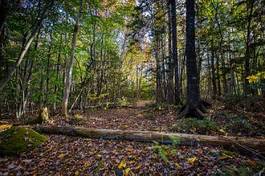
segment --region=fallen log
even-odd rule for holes
[[[122,130],[100,129],[89,128],[79,127],[69,127],[47,126],[36,126],[32,128],[40,133],[53,134],[57,134],[62,135],[83,137],[92,138],[102,139],[121,140],[125,140],[143,142],[151,142],[155,141],[164,144],[171,144],[177,141],[178,144],[189,145],[196,143],[217,146],[231,147],[232,145],[236,146],[247,147],[245,148],[255,149],[255,151],[263,153],[265,152],[265,139],[251,138],[244,137],[222,136],[216,136],[198,135],[192,134],[174,133],[170,133],[150,131],[142,131]]]

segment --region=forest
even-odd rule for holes
[[[171,175],[260,176],[265,175],[265,0],[39,0],[0,0],[0,175],[107,175],[121,176],[152,175],[171,176]]]

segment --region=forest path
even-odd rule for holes
[[[66,120],[62,117],[58,116],[53,117],[55,124],[62,126],[70,125],[81,126],[89,128],[109,129],[130,130],[137,130],[142,131],[140,130],[159,131],[169,131],[173,124],[172,122],[176,121],[176,113],[173,111],[158,111],[154,109],[149,107],[153,102],[153,101],[142,100],[137,102],[133,105],[129,107],[125,107],[106,109],[92,109],[88,110],[84,113],[75,113],[82,119],[78,121],[70,121],[70,122]]]

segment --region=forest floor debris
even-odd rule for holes
[[[30,152],[24,153],[17,157],[0,158],[0,175],[89,175],[141,175],[215,175],[213,174],[222,175],[229,173],[233,173],[237,175],[242,172],[249,174],[264,172],[263,168],[264,164],[254,158],[248,158],[244,156],[215,147],[201,146],[186,147],[182,146],[177,147],[173,146],[163,146],[156,144],[148,144],[135,142],[121,141],[96,140],[73,137],[59,136],[51,135],[46,143]]]
[[[193,146],[184,146],[160,145],[156,143],[143,143],[123,141],[89,139],[56,135],[49,135],[47,141],[40,147],[29,152],[25,152],[15,157],[6,157],[0,158],[0,175],[119,175],[214,175],[250,175],[259,174],[261,175],[265,173],[265,163],[254,157],[248,157],[225,150],[221,147],[201,146],[197,144]],[[171,131],[175,124],[180,124],[181,120],[176,118],[177,114],[175,109],[170,108],[146,106],[147,107],[139,106],[131,108],[119,108],[100,110],[91,110],[86,113],[75,112],[73,118],[66,120],[60,115],[51,116],[55,125],[66,126],[81,126],[91,128],[98,128],[128,130]],[[206,122],[196,121],[194,129],[189,127],[186,132],[195,134],[200,133],[206,133],[210,135],[219,135],[258,136],[263,138],[265,133],[263,128],[255,129],[255,124],[256,118],[248,116],[244,117],[244,124],[237,124],[235,119],[241,114],[233,111],[227,110],[220,106],[218,108],[209,111]],[[230,131],[226,128],[225,124],[229,124]],[[181,133],[184,128],[176,130]],[[198,128],[197,123],[203,128]],[[262,124],[265,122],[261,121],[258,123]],[[247,125],[249,131],[245,130]],[[249,124],[254,125],[249,128]],[[216,125],[217,127],[211,128]]]
[[[261,120],[258,115],[247,113],[237,112],[223,108],[225,107],[220,105],[219,109],[209,110],[205,119],[201,120],[190,118],[178,119],[177,112],[175,108],[151,107],[146,107],[124,108],[117,108],[101,110],[95,109],[85,113],[75,112],[74,118],[66,121],[61,115],[53,116],[54,124],[62,126],[66,126],[70,125],[81,126],[89,128],[132,130],[136,130],[172,132],[178,132],[195,134],[218,135],[261,137],[265,135],[265,119]]]

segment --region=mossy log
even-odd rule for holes
[[[33,129],[41,133],[52,134],[58,134],[63,135],[84,137],[93,138],[103,139],[124,140],[146,142],[152,142],[154,141],[165,144],[171,144],[175,142],[173,141],[178,141],[179,144],[188,145],[192,145],[196,143],[217,146],[223,146],[227,147],[236,146],[243,146],[249,148],[255,149],[257,151],[261,152],[265,152],[265,139],[251,138],[243,137],[221,136],[215,136],[199,135],[191,134],[175,133],[171,133],[148,131],[117,130],[105,129],[99,129],[79,127],[68,127],[46,126],[37,126]]]

